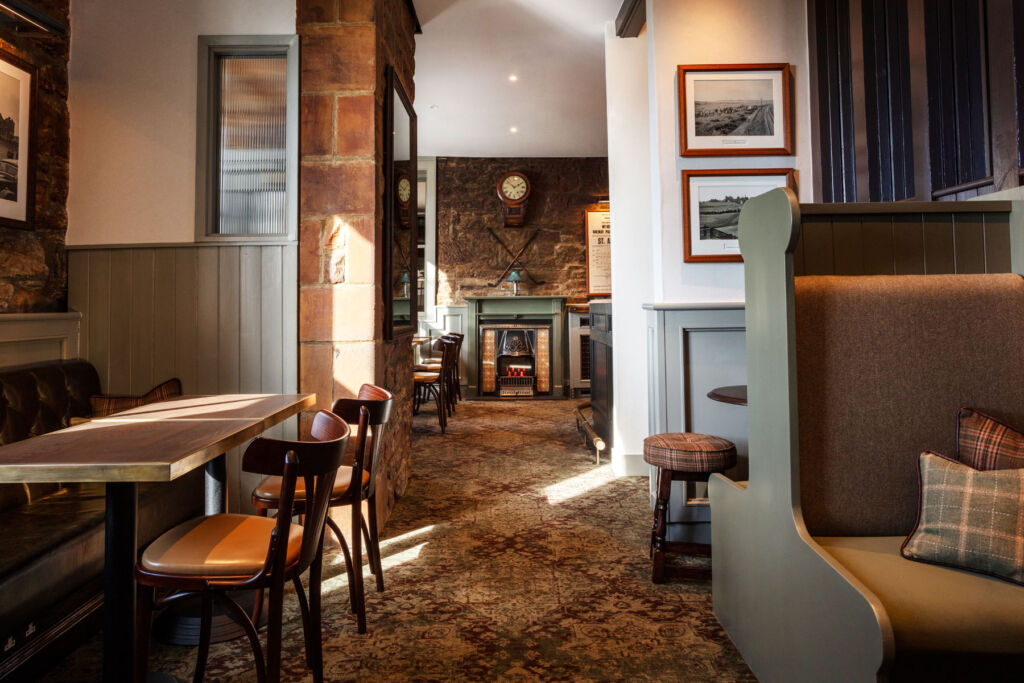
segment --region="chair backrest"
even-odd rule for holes
[[[449,338],[444,337],[440,340],[442,344],[442,356],[440,377],[442,381],[449,377],[457,361],[457,350],[458,342]]]
[[[277,523],[268,552],[264,572],[283,572],[293,509],[295,487],[298,477],[304,478],[306,494],[302,543],[298,570],[303,571],[311,564],[318,551],[337,471],[343,460],[350,435],[350,429],[345,420],[327,411],[318,411],[313,420],[310,441],[280,440],[260,437],[253,440],[246,449],[242,461],[243,471],[282,477]]]
[[[929,448],[955,457],[957,410],[965,404],[1024,428],[1024,355],[1020,350],[1024,332],[1024,277],[1012,274],[924,275],[795,278],[795,311],[800,497],[803,518],[812,536],[906,536],[914,525],[917,509],[917,463],[920,452]]]
[[[362,409],[367,413],[365,427],[361,421],[356,443],[355,461],[359,464],[360,470],[365,469],[370,476],[366,494],[371,497],[375,491],[376,470],[379,464],[383,447],[385,429],[390,417],[393,404],[393,394],[378,386],[370,384],[362,384],[356,398],[346,398],[336,399],[331,411],[349,422],[358,421]],[[370,453],[367,460],[366,443],[370,443]],[[353,481],[357,481],[355,472],[353,472]]]

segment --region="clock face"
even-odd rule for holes
[[[507,200],[514,201],[520,199],[526,194],[528,186],[525,177],[518,175],[511,175],[502,182],[501,189],[502,194]]]
[[[403,203],[408,203],[411,196],[411,184],[408,178],[403,177],[398,181],[397,192],[399,200]]]

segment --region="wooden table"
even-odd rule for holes
[[[146,406],[0,447],[0,483],[57,482],[106,482],[106,516],[104,582],[104,681],[131,681],[133,674],[136,637],[134,568],[137,557],[138,484],[142,482],[169,482],[205,464],[207,472],[206,511],[208,515],[224,511],[225,451],[242,444],[271,427],[315,404],[315,395],[244,395],[188,396]]]
[[[747,385],[734,385],[715,388],[707,394],[708,398],[719,402],[744,406],[748,405],[747,400]]]

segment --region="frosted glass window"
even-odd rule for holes
[[[287,55],[221,55],[217,57],[218,90],[216,196],[216,220],[214,233],[231,235],[279,235],[288,232],[287,170]]]

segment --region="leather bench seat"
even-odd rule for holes
[[[890,537],[814,537],[816,541],[881,600],[891,620],[897,651],[1020,654],[1024,653],[1024,587],[975,573],[908,560],[899,555],[904,536]]]

